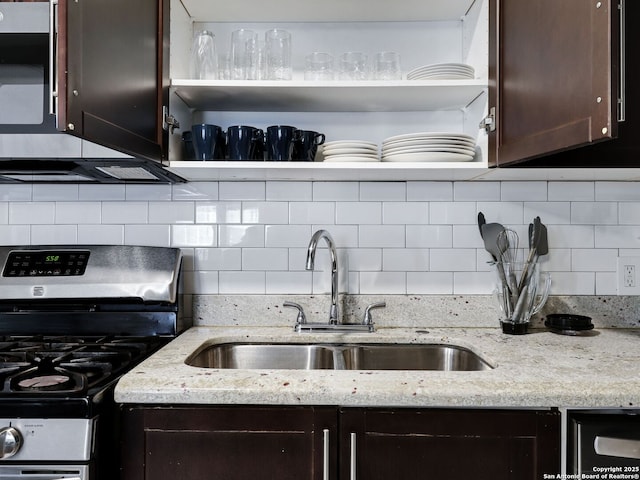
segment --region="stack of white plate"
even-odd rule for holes
[[[382,161],[393,162],[465,162],[474,160],[476,142],[473,137],[461,133],[439,132],[418,132],[390,137],[382,142]]]
[[[475,79],[475,72],[473,67],[467,64],[455,63],[442,63],[440,64],[429,65],[419,67],[412,70],[407,74],[407,80],[447,79]]]
[[[380,158],[377,144],[373,142],[353,140],[338,141],[326,142],[323,146],[324,162],[379,162]]]

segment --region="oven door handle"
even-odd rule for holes
[[[594,442],[594,449],[597,454],[625,458],[636,459],[640,459],[640,440],[627,439],[610,437],[596,436]]]

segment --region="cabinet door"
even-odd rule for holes
[[[560,432],[558,412],[465,410],[411,409],[344,409],[340,416],[340,478],[364,480],[390,479],[405,480],[421,479],[532,480],[542,479],[544,473],[557,474],[560,470]]]
[[[489,157],[494,165],[504,165],[590,143],[612,138],[617,134],[618,63],[615,54],[618,48],[618,9],[616,0],[589,1],[579,0],[491,0],[489,74],[496,82],[490,82],[489,97],[489,108],[495,107],[496,129],[490,136]]]
[[[127,408],[124,415],[123,480],[152,480],[173,478],[195,480],[222,479],[228,480],[265,479],[323,479],[323,471],[327,468],[331,478],[335,478],[334,471],[337,465],[335,446],[337,441],[335,409],[307,407],[181,407],[177,408]],[[334,448],[334,453],[327,457],[329,465],[325,467],[325,454],[329,455],[329,448]],[[325,439],[325,430],[329,437]]]
[[[168,106],[168,0],[87,0],[81,1],[59,0],[58,11],[58,124],[61,129],[90,141],[139,157],[157,160],[163,159],[169,134],[163,130],[163,106]]]

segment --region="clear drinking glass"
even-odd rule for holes
[[[322,81],[323,80],[334,80],[334,66],[333,68],[334,61],[333,56],[328,53],[322,52],[312,52],[305,57],[305,66],[304,79],[313,81],[316,80]]]
[[[215,42],[215,38],[212,31],[204,30],[197,33],[193,40],[191,60],[191,74],[192,78],[200,80],[206,80],[217,79],[218,68]]]
[[[402,77],[399,53],[393,52],[380,52],[375,55],[373,62],[373,76],[375,80],[401,80]]]
[[[291,58],[292,42],[291,35],[288,31],[281,29],[270,29],[265,34],[265,54],[266,76],[266,80],[292,80],[292,62]]]
[[[253,30],[245,29],[240,29],[232,32],[230,54],[231,74],[232,80],[252,80],[257,79],[258,47],[257,35]]]
[[[339,80],[367,80],[369,75],[368,62],[367,55],[361,52],[344,52],[339,59],[339,71],[338,76]]]

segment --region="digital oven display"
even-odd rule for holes
[[[9,253],[2,275],[5,277],[32,277],[55,276],[82,276],[85,272],[90,253],[84,250],[34,251],[13,251]]]

